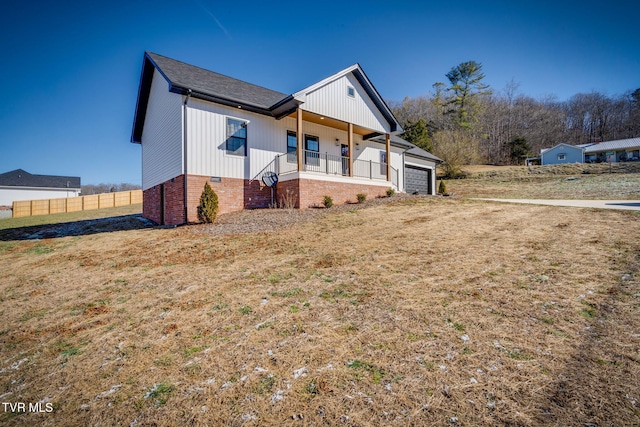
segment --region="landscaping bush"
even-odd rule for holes
[[[390,197],[394,195],[395,194],[395,190],[392,188],[390,188],[386,190],[386,193],[388,197]]]
[[[296,193],[295,193],[289,189],[286,189],[285,193],[281,195],[280,200],[280,207],[284,209],[291,210],[295,209],[296,203]]]
[[[441,194],[445,194],[446,192],[446,186],[444,180],[440,180],[438,188],[438,193]]]
[[[205,183],[204,189],[200,199],[199,205],[197,209],[198,214],[198,218],[201,222],[206,223],[213,223],[217,215],[218,209],[218,196],[208,183]]]
[[[358,203],[362,203],[366,201],[366,194],[360,193],[356,195]]]
[[[325,198],[324,199],[323,204],[326,208],[329,208],[333,206],[333,198],[327,195],[323,197]]]

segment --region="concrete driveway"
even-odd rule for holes
[[[630,210],[640,211],[640,200],[570,200],[518,199],[479,198],[475,198],[474,200],[496,201],[496,202],[517,203],[558,206],[577,207],[590,208],[607,209]]]

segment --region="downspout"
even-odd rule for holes
[[[184,182],[183,198],[184,208],[184,224],[188,223],[188,176],[187,169],[188,163],[187,148],[188,144],[187,137],[187,104],[192,93],[192,89],[189,89],[185,98],[183,106],[183,154],[184,158],[183,162]]]

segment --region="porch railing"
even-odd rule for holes
[[[308,172],[321,173],[332,175],[349,176],[349,157],[330,155],[326,153],[304,150],[303,153],[303,171]],[[353,177],[364,178],[374,180],[387,180],[387,164],[364,160],[356,159],[353,163]],[[290,152],[276,156],[275,163],[275,172],[280,175],[288,173],[297,172],[297,152]],[[397,187],[398,185],[398,170],[391,166],[391,183]]]

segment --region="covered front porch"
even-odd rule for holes
[[[358,181],[376,181],[376,185],[384,184],[399,189],[399,171],[391,165],[391,143],[389,133],[384,134],[350,123],[303,110],[298,108],[287,117],[295,119],[296,129],[287,131],[287,152],[276,155],[274,160],[263,170],[262,174],[268,171],[276,173],[280,179],[290,179],[294,176],[310,175],[324,175],[326,179],[334,179],[341,182]],[[369,138],[384,135],[384,143],[369,140]]]
[[[385,163],[374,162],[370,160],[351,159],[347,156],[337,156],[326,153],[320,153],[315,151],[303,150],[302,169],[299,169],[298,155],[296,151],[276,156],[274,164],[274,172],[279,176],[283,178],[290,174],[294,174],[301,172],[316,174],[323,174],[335,177],[373,180],[386,182],[397,189],[398,187],[398,170]],[[387,176],[387,172],[391,174],[390,179]]]

